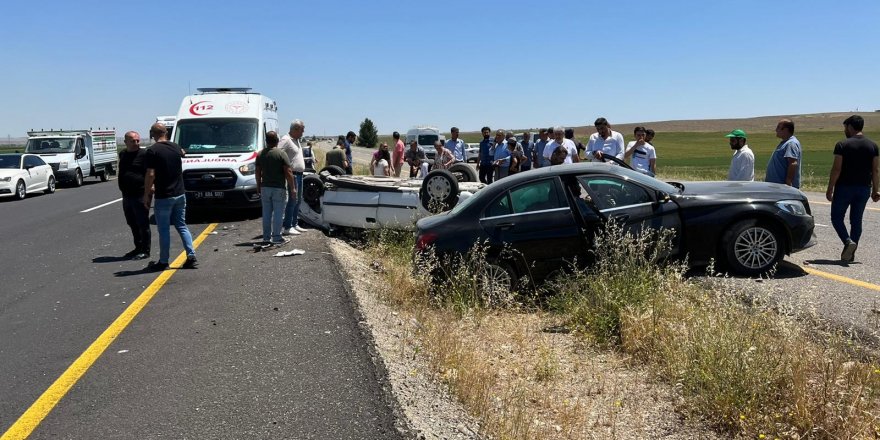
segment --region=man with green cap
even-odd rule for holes
[[[729,140],[730,147],[734,152],[728,175],[728,181],[754,181],[754,155],[752,151],[746,143],[747,137],[746,133],[740,129],[736,129],[725,135]]]

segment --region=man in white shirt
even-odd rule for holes
[[[455,158],[455,162],[466,162],[466,156],[467,144],[463,140],[459,138],[459,129],[456,127],[451,127],[451,139],[446,141],[445,148],[451,152]]]
[[[587,148],[587,156],[596,161],[602,161],[602,155],[610,155],[622,160],[624,159],[625,149],[625,141],[623,136],[618,132],[612,130],[610,125],[604,117],[600,117],[595,120],[594,125],[598,133],[591,134]]]
[[[656,152],[654,147],[646,141],[647,133],[645,127],[637,126],[634,130],[635,141],[631,141],[626,147],[625,158],[630,160],[631,167],[636,170],[653,177],[656,173]]]
[[[733,150],[733,158],[730,162],[730,171],[727,172],[727,180],[739,180],[749,182],[755,180],[755,155],[746,143],[746,132],[736,129],[723,136],[730,139],[730,149]]]
[[[306,230],[298,225],[299,206],[302,199],[303,173],[305,169],[305,164],[301,142],[304,131],[304,122],[298,119],[291,121],[289,132],[281,138],[278,148],[282,151],[286,153],[290,161],[296,187],[296,197],[290,197],[287,202],[284,215],[282,236],[298,235]]]
[[[724,136],[729,138],[730,147],[734,152],[728,175],[728,181],[754,181],[754,155],[752,151],[746,143],[747,139],[746,133],[740,129],[736,129]]]
[[[557,126],[553,128],[553,133],[554,139],[546,145],[543,152],[543,156],[549,162],[554,151],[557,147],[562,146],[568,151],[568,155],[562,163],[569,164],[579,162],[578,150],[575,143],[571,139],[567,139],[564,137],[565,133],[565,127]]]

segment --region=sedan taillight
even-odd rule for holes
[[[420,252],[425,250],[438,238],[438,234],[430,232],[426,232],[418,235],[415,246],[416,251]]]

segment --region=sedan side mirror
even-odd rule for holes
[[[659,203],[663,204],[669,202],[671,199],[670,195],[662,191],[658,190],[656,194],[657,199]]]

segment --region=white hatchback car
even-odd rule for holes
[[[48,194],[55,193],[56,181],[52,168],[38,155],[13,153],[15,154],[0,154],[0,197],[11,196],[19,200],[24,199],[29,192],[42,191]]]

